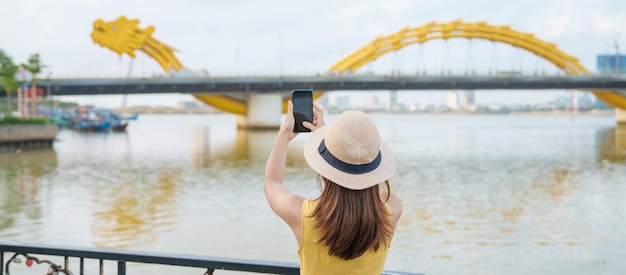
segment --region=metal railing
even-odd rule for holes
[[[28,266],[35,264],[49,264],[48,274],[76,274],[85,275],[85,259],[98,260],[99,264],[99,274],[104,274],[104,261],[112,261],[117,262],[117,275],[126,275],[126,263],[139,263],[201,268],[207,274],[214,274],[214,270],[224,270],[273,274],[300,274],[299,264],[281,262],[215,257],[138,251],[80,247],[59,246],[28,244],[0,241],[0,275],[11,275],[10,268],[12,263],[18,264],[23,262]],[[63,256],[63,264],[58,264],[46,259],[39,259],[40,255],[49,256]],[[384,271],[382,275],[419,275],[415,273]],[[79,258],[78,269],[69,268],[69,258]],[[5,263],[5,253],[12,254]]]
[[[67,72],[52,74],[38,80],[38,81],[53,80],[106,79],[162,79],[173,78],[180,79],[189,78],[194,79],[227,78],[291,78],[302,77],[306,78],[319,77],[344,77],[348,78],[353,77],[397,77],[401,78],[406,77],[479,77],[502,78],[529,77],[540,77],[555,78],[572,76],[559,71],[551,73],[521,72],[513,74],[484,72],[474,73],[453,72],[449,73],[419,72],[413,72],[399,71],[395,72],[375,71],[338,72],[316,71],[292,71],[280,73],[275,71],[246,71],[242,72],[226,71],[222,71],[207,73],[184,70],[185,71],[167,73],[162,71],[145,73],[137,73],[130,75],[122,73],[106,72],[94,73]],[[592,72],[591,73],[578,76],[613,77],[617,77],[624,76],[624,74],[616,74]]]

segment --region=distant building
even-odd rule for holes
[[[599,73],[604,74],[626,74],[626,55],[604,54],[602,55],[597,55],[597,69]]]
[[[469,90],[462,93],[461,104],[461,109],[465,111],[474,111],[476,110],[475,97],[474,91]]]
[[[324,93],[321,97],[317,98],[318,99],[314,101],[319,105],[320,105],[324,108],[328,108],[329,106],[329,93]]]
[[[572,102],[570,96],[560,95],[562,96],[558,96],[555,100],[552,107],[550,107],[550,109],[555,108],[553,109],[566,110],[571,109],[572,105]]]
[[[601,101],[596,98],[596,99],[593,105],[593,109],[605,110],[612,109],[612,107],[608,106],[608,105]]]
[[[206,109],[210,108],[209,106],[204,103],[197,101],[180,101],[178,104],[178,108],[182,110],[195,109]]]
[[[582,96],[580,96],[577,100],[577,106],[579,110],[588,110],[593,108],[594,102],[593,97],[590,92],[583,92]]]
[[[399,109],[398,106],[399,108],[397,101],[397,91],[395,90],[389,92],[389,99],[388,110],[395,110]]]
[[[350,97],[348,96],[337,96],[336,99],[336,106],[338,110],[346,110],[351,108]]]
[[[448,95],[447,105],[448,109],[453,110],[459,110],[459,97],[457,92],[455,91],[453,92],[449,92]]]
[[[487,103],[486,109],[490,111],[500,111],[502,109],[502,105],[498,103],[489,103],[488,105]]]
[[[381,105],[380,102],[379,97],[376,95],[370,95],[367,99],[366,105],[366,109],[372,110],[379,109]]]

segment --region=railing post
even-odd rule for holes
[[[4,273],[4,251],[0,251],[0,275],[3,275]]]
[[[123,261],[118,261],[118,269],[117,274],[120,275],[125,275],[125,262]]]

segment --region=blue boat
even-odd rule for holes
[[[60,126],[64,126],[81,131],[94,132],[104,132],[108,131],[121,132],[126,130],[129,120],[136,120],[139,114],[135,113],[128,115],[122,115],[110,109],[97,109],[90,106],[84,106],[69,110],[54,109],[50,110],[44,107],[40,108],[40,112],[43,116],[48,117]]]
[[[110,121],[106,120],[99,121],[83,120],[77,120],[79,121],[75,121],[73,126],[76,130],[88,132],[105,132],[110,130],[111,125]]]

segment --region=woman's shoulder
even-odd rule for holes
[[[306,198],[303,200],[302,207],[302,214],[307,216],[311,214],[317,205],[317,200],[315,199],[310,199]]]

